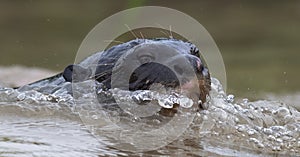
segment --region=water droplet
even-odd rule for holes
[[[277,137],[276,142],[281,143],[284,141],[280,138],[278,138]]]
[[[245,104],[249,102],[250,101],[246,98],[245,98],[241,100],[243,101],[242,102]]]
[[[179,101],[180,106],[184,108],[188,108],[192,107],[193,103],[193,101],[191,99],[187,98],[180,98]]]
[[[255,144],[260,143],[258,142],[260,141],[255,138],[250,138],[249,141],[255,143]]]
[[[282,140],[286,141],[290,141],[292,138],[293,137],[287,136],[282,136]]]
[[[257,147],[260,148],[264,148],[264,144],[260,142],[260,143],[257,144]]]
[[[268,128],[264,128],[263,131],[266,135],[270,135],[274,133],[273,132],[272,130]]]
[[[290,114],[289,108],[288,110],[286,107],[281,107],[276,110],[272,112],[274,113],[272,114],[279,116],[279,117],[283,117],[287,115],[291,115]]]
[[[249,136],[250,134],[250,136],[255,134],[257,132],[253,129],[249,129],[247,132]]]
[[[156,124],[160,124],[161,122],[161,121],[157,119],[153,119],[153,123]]]
[[[26,97],[25,93],[22,93],[17,96],[18,100],[22,101],[22,99],[23,101]]]
[[[226,99],[227,102],[230,103],[234,102],[234,96],[235,95],[229,94]]]
[[[249,141],[254,143],[258,148],[264,148],[264,144],[262,142],[255,138],[250,138]]]
[[[240,132],[244,132],[246,129],[245,125],[239,125],[235,127],[237,128],[236,129]]]
[[[286,128],[282,126],[272,126],[269,128],[276,132],[285,132],[286,130]]]
[[[91,119],[95,119],[95,120],[99,118],[97,117],[99,116],[95,115],[90,116],[93,118]]]
[[[164,108],[173,108],[173,103],[168,101],[168,100],[163,99],[159,99],[158,102],[159,105]]]
[[[280,151],[281,149],[281,147],[279,146],[273,146],[272,149],[274,151]]]
[[[270,135],[266,138],[271,141],[275,141],[277,139],[272,135]]]
[[[293,116],[289,115],[285,115],[287,116],[284,116],[284,121],[286,124],[293,121]]]

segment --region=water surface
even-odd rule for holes
[[[133,132],[127,132],[131,127],[144,128],[160,127],[166,124],[158,117],[154,123],[141,119],[134,119],[127,115],[121,115],[114,111],[108,110],[96,110],[100,104],[93,103],[94,99],[92,95],[82,95],[83,99],[74,103],[74,99],[61,88],[54,93],[50,94],[44,94],[35,90],[29,89],[18,90],[10,88],[1,88],[0,93],[0,156],[100,156],[121,155],[125,156],[130,155],[151,155],[158,156],[162,155],[173,156],[186,156],[190,155],[201,156],[267,156],[280,155],[291,156],[300,155],[300,112],[296,109],[286,104],[275,101],[262,100],[252,102],[246,99],[235,100],[233,95],[225,95],[221,85],[217,79],[213,79],[212,84],[211,99],[209,102],[209,109],[201,111],[195,114],[192,122],[188,127],[183,134],[167,145],[151,151],[137,153],[118,149],[120,144],[111,138],[116,137],[116,133],[123,134],[129,137],[135,136]],[[109,131],[115,129],[115,123],[122,127],[121,132]],[[128,141],[121,141],[121,144],[128,145],[132,139],[127,138]],[[80,90],[88,92],[89,88],[83,88]],[[156,135],[160,139],[164,139],[164,136]],[[181,115],[192,115],[187,112]],[[173,137],[171,129],[169,135]],[[145,134],[143,139],[148,139]],[[142,144],[147,143],[147,141],[142,141]],[[178,123],[179,128],[182,124]],[[92,85],[87,83],[83,87],[87,85]]]

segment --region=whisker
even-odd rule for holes
[[[125,25],[131,33],[137,40],[138,38],[134,32],[132,30],[126,23]]]
[[[141,31],[140,34],[143,40],[144,38],[145,40],[145,38],[142,33]]]
[[[110,72],[104,72],[90,77],[89,76],[90,79],[94,78],[97,79],[109,73]]]
[[[187,39],[188,40],[186,41],[191,43],[195,40],[191,39]]]
[[[103,57],[103,59],[118,59],[118,57]],[[108,63],[106,64],[111,64],[109,63]]]
[[[88,66],[100,66],[98,65],[102,66],[101,65],[107,66],[105,65],[114,65],[114,63],[105,63],[103,64],[91,64]]]
[[[103,57],[106,59],[118,59],[118,57]]]
[[[161,24],[157,23],[155,24],[158,25],[161,29],[165,29]]]
[[[170,36],[171,34],[170,38],[173,39],[172,30],[171,24],[170,26],[169,24]]]
[[[165,35],[165,36],[169,37],[169,36],[166,32],[162,31],[159,31]]]
[[[125,43],[125,42],[114,40],[104,40],[104,42],[110,42],[121,43],[121,44]]]
[[[166,34],[165,32],[161,30],[160,32],[167,36],[169,38],[173,38],[172,34],[169,35],[168,32]],[[159,23],[155,23],[162,29],[167,30],[167,29],[160,24]]]

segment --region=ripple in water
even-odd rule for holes
[[[114,90],[105,93],[97,90],[95,83],[85,82],[79,86],[75,94],[79,99],[74,100],[68,91],[71,85],[67,83],[60,84],[56,87],[52,84],[30,87],[23,87],[18,90],[10,88],[0,88],[0,156],[75,156],[122,155],[177,155],[181,156],[192,155],[200,156],[204,155],[245,156],[260,156],[284,154],[292,156],[300,154],[300,113],[292,107],[279,102],[263,100],[251,102],[246,99],[237,102],[233,95],[226,95],[217,79],[212,79],[212,89],[210,99],[208,103],[209,108],[198,112],[185,132],[174,141],[167,145],[156,150],[134,154],[114,149],[111,137],[115,137],[117,133],[112,131],[117,123],[122,125],[123,135],[129,137],[134,133],[126,130],[135,127],[141,129],[150,129],[154,126],[160,127],[168,123],[170,119],[155,115],[150,118],[139,118],[133,115],[126,114],[120,114],[120,108],[110,109],[116,103],[108,103],[109,97],[114,96],[121,100],[129,105],[133,102],[147,102],[153,100],[158,102],[159,107],[171,108],[174,103],[183,104],[179,108],[188,109],[192,106],[191,100],[183,96],[170,93],[160,93],[148,91],[137,91],[133,92]],[[94,130],[105,132],[106,136],[99,141],[90,134],[91,125]],[[94,90],[103,95],[102,102],[99,107],[99,101],[95,96]],[[162,139],[167,137],[158,137]]]

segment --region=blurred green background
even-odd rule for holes
[[[193,1],[171,0],[167,1],[155,0],[144,1],[140,0],[135,1],[103,1],[99,0],[91,1],[80,1],[62,0],[46,1],[28,0],[8,1],[0,1],[0,66],[21,65],[46,68],[61,72],[65,66],[73,63],[77,50],[85,36],[93,27],[107,17],[119,11],[136,6],[146,5],[163,6],[172,8],[186,13],[198,20],[209,32],[212,36],[217,44],[223,56],[227,72],[228,88],[228,92],[240,97],[258,98],[263,93],[291,93],[300,91],[300,74],[298,69],[300,64],[300,1],[250,1],[246,0],[232,1]]]

